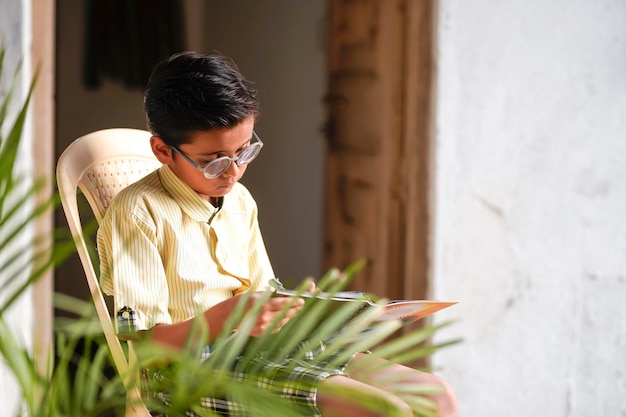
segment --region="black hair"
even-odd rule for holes
[[[205,55],[194,52],[181,52],[173,55],[157,64],[153,70],[147,85],[144,96],[144,107],[148,128],[154,136],[160,136],[170,147],[190,142],[192,133],[222,127],[233,127],[251,116],[257,117],[259,107],[256,90],[252,89],[249,84],[232,61],[221,55]]]

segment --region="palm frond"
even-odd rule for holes
[[[437,326],[426,326],[409,332],[404,336],[391,338],[404,323],[392,320],[372,325],[372,318],[378,314],[376,308],[355,317],[356,303],[346,303],[342,308],[333,310],[332,315],[327,314],[332,307],[327,299],[315,299],[312,303],[307,302],[301,311],[279,332],[270,330],[258,337],[250,337],[250,331],[257,312],[273,293],[269,292],[257,300],[250,311],[245,312],[244,306],[248,303],[248,297],[243,297],[235,312],[230,318],[223,332],[211,346],[211,354],[199,364],[199,356],[204,346],[201,342],[188,343],[183,352],[176,352],[141,343],[136,346],[139,357],[143,359],[140,367],[151,368],[158,364],[170,364],[164,381],[150,381],[149,391],[167,392],[169,403],[165,405],[156,399],[149,404],[151,409],[173,415],[183,415],[190,404],[198,404],[201,398],[222,395],[239,399],[258,416],[288,417],[297,413],[292,404],[258,387],[253,380],[238,380],[231,370],[252,369],[257,358],[262,357],[278,361],[285,357],[303,359],[304,352],[312,348],[321,341],[325,341],[325,349],[317,358],[331,368],[346,362],[355,352],[374,351],[376,355],[388,359],[393,363],[408,363],[431,354],[434,350],[458,341],[450,341],[435,347],[427,343],[435,332],[448,323]],[[398,387],[394,393],[410,402],[417,416],[427,417],[434,416],[433,403],[427,397],[441,388],[428,385],[391,384]],[[329,271],[320,281],[320,286],[327,292],[341,292],[359,268],[352,268],[347,272]],[[208,330],[204,321],[197,319],[192,340],[204,340]],[[382,405],[375,402],[369,403],[367,398],[359,398],[359,402],[377,410]],[[212,415],[207,410],[197,409],[198,415]],[[354,393],[337,393],[351,399]],[[308,287],[306,282],[299,287],[299,292]],[[299,366],[294,360],[293,366]]]
[[[33,357],[5,320],[5,313],[34,281],[75,251],[69,232],[57,230],[53,236],[39,235],[31,236],[33,221],[57,206],[57,197],[53,196],[40,203],[32,203],[45,186],[45,181],[35,181],[34,187],[23,187],[25,179],[15,173],[15,164],[28,109],[36,82],[36,74],[27,95],[4,137],[19,67],[0,105],[0,254],[0,291],[3,297],[0,307],[0,351],[2,362],[11,373],[22,392],[24,414],[33,417],[79,416],[93,417],[112,412],[123,416],[126,398],[121,376],[111,373],[111,358],[93,304],[58,294],[55,298],[55,307],[71,312],[72,318],[58,318],[55,323],[55,355],[50,366],[53,370],[50,375],[41,375]],[[327,300],[319,299],[309,303],[280,331],[276,331],[280,315],[266,334],[252,338],[250,332],[259,309],[273,295],[268,291],[254,303],[250,311],[245,310],[250,297],[244,296],[221,333],[211,346],[211,355],[199,361],[209,329],[203,320],[196,320],[187,344],[181,352],[146,343],[137,343],[138,368],[147,369],[168,364],[168,381],[148,379],[145,392],[167,392],[169,403],[153,397],[145,399],[149,409],[172,417],[183,416],[189,408],[201,416],[216,415],[200,406],[200,400],[206,396],[227,395],[248,408],[254,416],[290,417],[299,413],[296,407],[250,379],[240,380],[231,370],[244,366],[254,366],[255,359],[264,355],[277,360],[287,355],[295,359],[302,359],[305,352],[325,341],[325,349],[318,358],[333,367],[345,362],[356,352],[370,351],[395,363],[409,363],[457,341],[450,341],[434,346],[428,343],[433,334],[448,323],[438,326],[424,326],[399,337],[395,336],[404,323],[389,320],[372,326],[372,317],[377,314],[376,308],[356,316],[357,303],[346,303],[337,309]],[[427,395],[434,393],[432,386],[397,384],[396,394],[412,406],[416,416],[426,417],[437,416]],[[344,290],[364,262],[357,262],[344,271],[331,270],[319,280],[319,289],[332,294]],[[375,410],[383,410],[385,405],[365,398],[353,399]],[[3,74],[5,48],[0,48],[0,78]],[[355,398],[354,393],[340,392],[345,398]],[[296,290],[303,292],[308,286],[304,281]],[[282,312],[283,317],[287,312],[288,305]]]
[[[36,84],[37,74],[33,77],[26,96],[17,109],[16,116],[12,121],[8,121],[21,66],[17,67],[7,92],[3,96],[0,105],[0,290],[2,296],[0,306],[0,351],[3,367],[10,372],[22,394],[22,409],[28,416],[97,415],[82,411],[104,409],[106,403],[100,400],[98,406],[94,397],[96,391],[102,391],[102,375],[108,353],[107,349],[98,350],[94,361],[85,362],[84,358],[64,360],[73,356],[73,347],[89,333],[82,330],[69,333],[58,331],[57,348],[58,361],[49,364],[53,371],[50,375],[41,375],[41,367],[33,357],[26,344],[14,331],[13,323],[7,323],[5,314],[33,283],[75,251],[74,246],[67,232],[39,233],[35,228],[35,222],[42,216],[50,213],[58,204],[58,198],[54,196],[37,201],[49,183],[44,179],[33,180],[17,173],[16,162],[30,104]],[[0,47],[0,76],[4,76],[5,49]],[[73,368],[86,369],[84,377],[78,378]],[[78,399],[74,394],[79,391],[86,393]],[[123,391],[122,383],[118,383],[118,394]],[[75,397],[78,405],[66,402]],[[71,411],[79,408],[83,410],[77,413]],[[99,342],[94,342],[98,346],[106,346]]]

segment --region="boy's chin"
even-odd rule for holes
[[[210,196],[216,198],[220,197],[224,197],[227,194],[233,189],[234,185],[235,184],[229,184],[229,185],[218,187],[219,188],[213,190],[210,194]]]

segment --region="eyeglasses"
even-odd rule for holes
[[[185,159],[196,168],[202,172],[206,179],[213,179],[219,177],[228,170],[234,161],[239,166],[246,165],[253,161],[258,155],[264,144],[253,130],[253,138],[250,140],[254,141],[241,150],[239,154],[234,157],[223,156],[211,161],[204,165],[201,165],[191,159],[176,147],[172,146],[171,148]]]

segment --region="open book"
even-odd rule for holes
[[[380,314],[374,317],[373,322],[397,319],[407,322],[410,322],[418,320],[438,311],[458,303],[459,302],[453,301],[419,300],[394,300],[385,302]],[[360,312],[369,307],[378,305],[363,292],[359,291],[343,291],[331,293],[321,292],[301,292],[285,289],[282,285],[279,280],[272,280],[270,283],[274,289],[274,296],[297,296],[306,299],[321,299],[335,301],[338,303],[349,302],[361,303],[363,306],[357,310]]]

